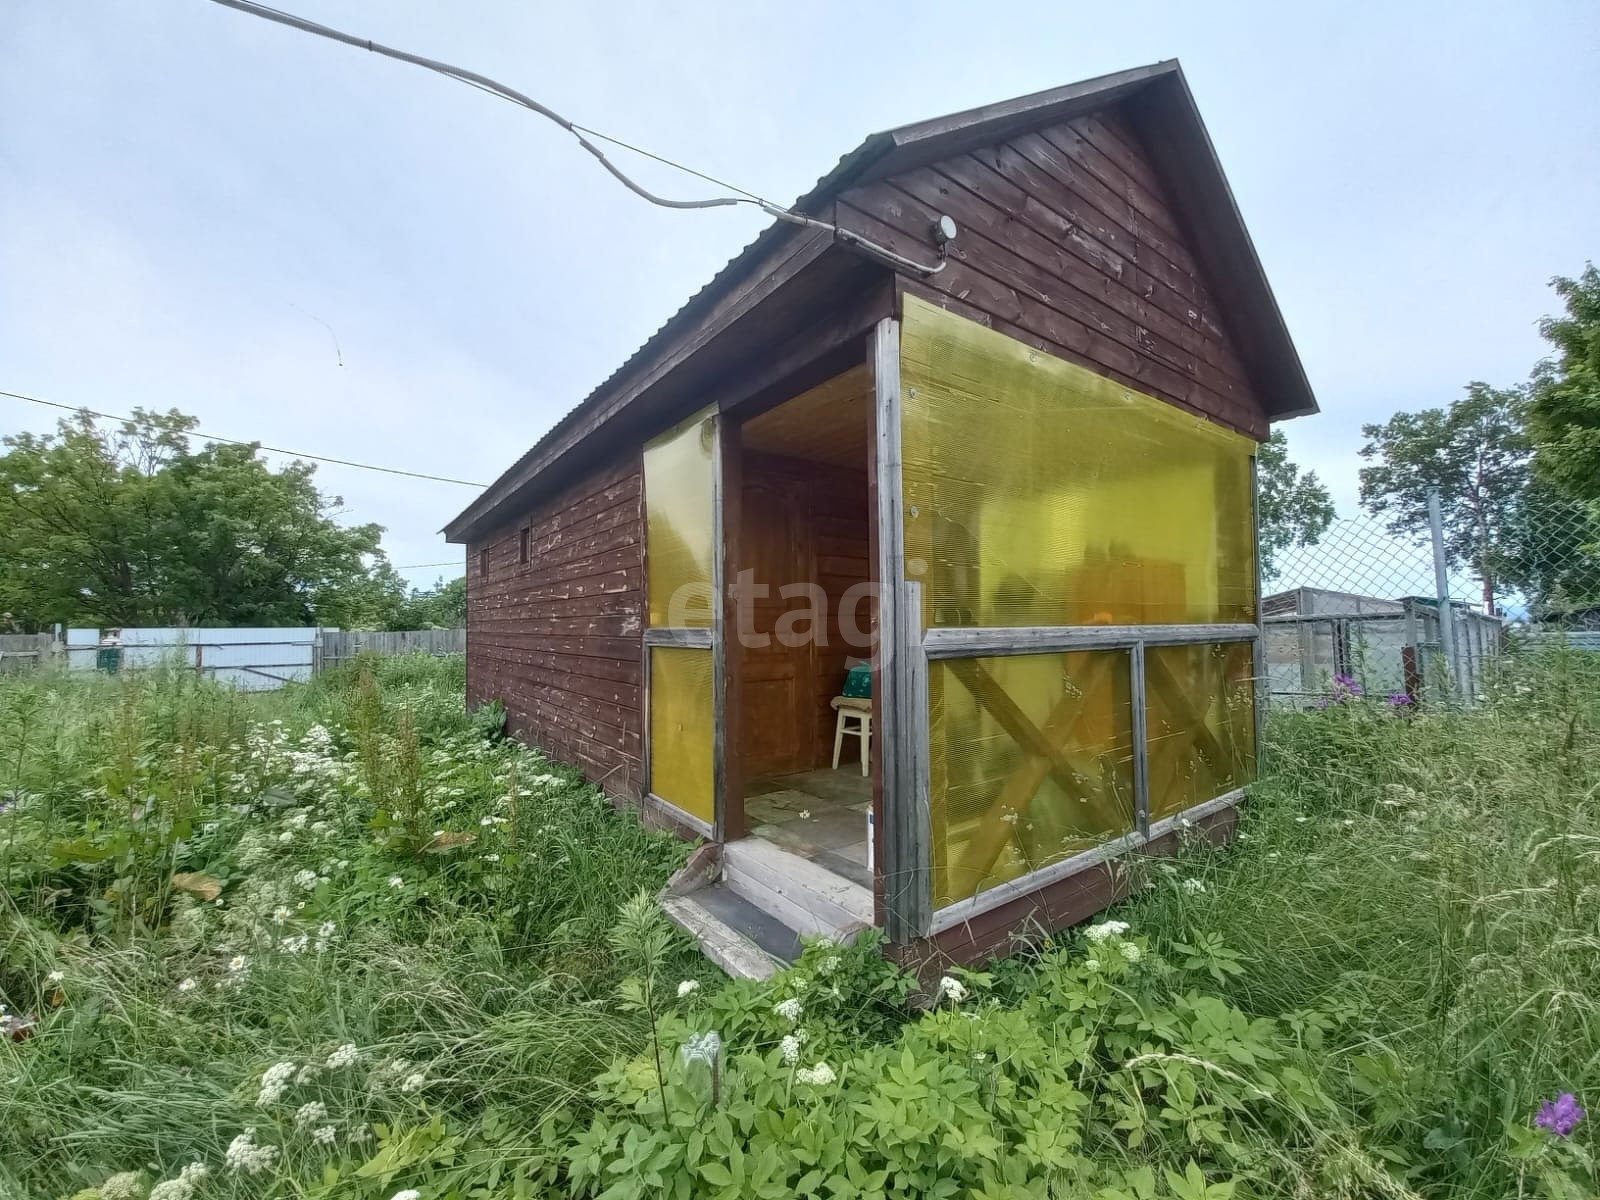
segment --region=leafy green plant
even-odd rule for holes
[[[579,777],[512,742],[489,740],[462,704],[459,660],[373,660],[275,695],[241,696],[181,673],[111,679],[7,678],[0,686],[0,729],[28,728],[25,753],[5,743],[0,839],[11,863],[0,905],[0,1004],[31,1023],[24,1041],[0,1041],[0,1194],[60,1196],[172,1183],[196,1163],[210,1172],[194,1199],[283,1196],[500,1200],[564,1196],[1086,1196],[1101,1200],[1290,1196],[1567,1199],[1597,1194],[1591,1122],[1574,1114],[1600,1091],[1600,975],[1591,926],[1600,883],[1600,664],[1567,652],[1510,662],[1478,709],[1396,715],[1364,698],[1271,722],[1258,782],[1231,847],[1185,842],[1177,859],[1127,863],[1132,897],[1087,927],[985,968],[916,980],[890,963],[871,934],[849,947],[818,941],[769,982],[722,981],[648,901],[686,854],[682,844],[646,830]]]

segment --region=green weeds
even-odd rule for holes
[[[764,984],[722,982],[662,920],[650,898],[684,855],[567,770],[500,738],[504,712],[464,713],[460,661],[375,660],[278,694],[248,697],[161,672],[118,680],[10,677],[0,687],[0,998],[27,1036],[0,1044],[0,1195],[166,1200],[279,1196],[496,1200],[538,1196],[1092,1197],[1096,1200],[1224,1200],[1249,1197],[1576,1197],[1596,1194],[1591,1120],[1536,1126],[1540,1103],[1571,1092],[1564,1114],[1600,1095],[1600,671],[1582,654],[1519,661],[1472,711],[1411,711],[1352,696],[1323,713],[1275,714],[1258,783],[1232,846],[1186,845],[1177,859],[1128,862],[1134,896],[1095,924],[1000,962],[939,980],[929,1009],[870,937],[854,948],[812,945],[798,965]]]

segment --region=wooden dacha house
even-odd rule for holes
[[[504,702],[512,734],[583,770],[610,795],[705,844],[662,901],[732,973],[764,975],[806,935],[881,928],[903,962],[974,961],[1008,946],[1014,934],[1079,921],[1120,895],[1119,855],[1172,848],[1183,829],[1225,837],[1255,766],[1261,648],[1253,458],[1272,421],[1316,412],[1316,402],[1180,68],[1169,61],[877,134],[846,156],[794,208],[810,221],[776,221],[447,527],[468,549],[468,700]]]

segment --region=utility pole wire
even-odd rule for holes
[[[553,122],[568,132],[615,177],[632,191],[654,204],[677,209],[696,209],[728,206],[748,202],[734,197],[720,197],[703,200],[674,200],[658,196],[633,181],[616,166],[564,116],[521,92],[481,74],[366,39],[248,0],[212,0],[214,3],[315,35],[430,70],[465,83],[527,108]]]
[[[884,262],[928,276],[940,272],[947,263],[942,243],[936,265],[920,264],[850,230],[796,212],[673,161],[575,123],[523,93],[482,74],[362,38],[250,0],[210,0],[216,4],[327,39],[430,70],[526,108],[550,120],[572,135],[610,174],[631,191],[653,204],[678,211],[752,204],[780,221],[826,230]],[[586,134],[608,141],[743,195],[694,200],[674,200],[656,195],[623,173]]]
[[[198,438],[206,441],[250,447],[289,457],[423,480],[480,488],[488,486],[481,483],[386,467],[284,449],[266,445],[257,440],[240,440],[207,433],[196,429],[185,432],[182,436]],[[99,419],[128,422],[133,418],[47,400],[12,391],[0,390],[0,395],[69,412],[82,412]]]

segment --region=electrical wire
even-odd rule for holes
[[[648,150],[586,126],[574,124],[574,128],[583,133],[703,180],[714,185],[739,193],[751,201],[760,205],[778,207],[759,195],[736,185],[674,161]]]
[[[778,220],[802,226],[821,229],[883,261],[930,277],[948,264],[943,244],[938,245],[939,261],[933,265],[919,263],[854,232],[792,210],[679,163],[574,122],[519,91],[478,73],[362,38],[250,0],[210,0],[216,4],[304,32],[430,70],[526,108],[550,120],[569,133],[609,173],[631,191],[651,203],[668,209],[689,210],[752,204]],[[695,200],[677,200],[659,196],[639,184],[618,168],[590,138],[601,139],[716,185],[742,194]]]
[[[274,447],[254,440],[235,439],[212,434],[196,429],[185,432],[184,437],[195,437],[207,441],[250,447],[289,457],[423,480],[479,488],[488,486],[482,483],[375,465]],[[11,391],[0,390],[0,395],[70,412],[81,412],[100,419],[119,421],[132,421],[131,417],[100,412],[83,407],[65,404]]]
[[[449,566],[464,566],[463,561],[459,559],[442,562],[402,565],[397,566],[393,569],[400,571]]]

